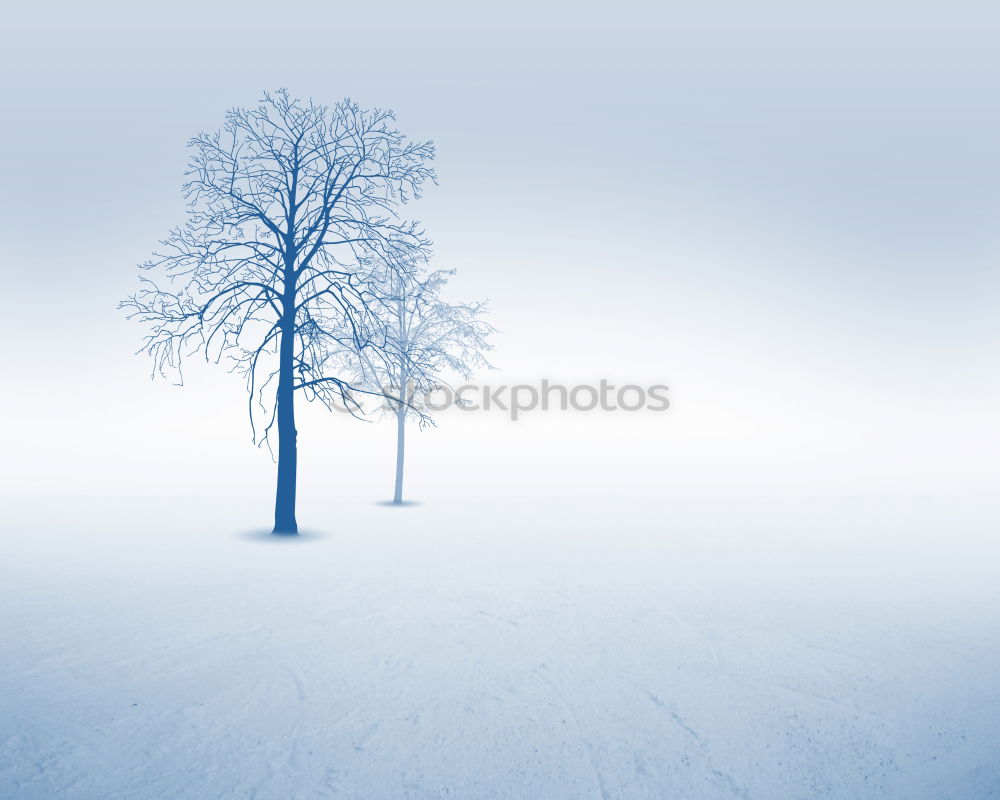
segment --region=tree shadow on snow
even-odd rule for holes
[[[269,529],[254,529],[235,533],[236,537],[242,540],[263,543],[293,544],[298,543],[313,542],[327,538],[326,534],[313,530],[300,530],[297,535],[275,534]]]

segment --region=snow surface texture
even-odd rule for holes
[[[995,552],[984,544],[989,521],[957,504],[844,500],[680,504],[623,498],[586,501],[541,498],[389,508],[355,501],[328,504],[328,529],[280,542],[232,523],[259,518],[256,507],[208,501],[123,500],[47,506],[9,524],[2,540],[0,680],[0,796],[7,798],[513,798],[582,800],[586,798],[893,798],[941,800],[997,797],[1000,785],[1000,589]]]

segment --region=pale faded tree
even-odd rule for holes
[[[477,369],[492,368],[486,354],[493,349],[487,338],[496,330],[483,319],[487,309],[485,303],[451,303],[441,296],[454,270],[423,271],[412,268],[408,270],[391,270],[384,273],[389,284],[380,291],[384,299],[372,309],[380,318],[382,332],[378,347],[342,349],[341,353],[351,365],[352,384],[382,399],[381,409],[395,421],[396,437],[393,503],[402,505],[407,421],[413,421],[423,427],[432,422],[431,410],[425,399],[441,388],[451,388],[450,379],[470,380]],[[462,400],[452,391],[457,403]]]

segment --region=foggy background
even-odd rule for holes
[[[23,797],[306,797],[759,798],[961,800],[993,796],[1000,781],[997,513],[1000,205],[999,11],[983,3],[761,3],[467,4],[318,3],[22,4],[0,19],[0,229],[3,455],[0,461],[0,795]],[[667,384],[672,407],[664,412],[440,413],[436,429],[408,432],[405,496],[419,506],[390,509],[396,431],[390,421],[364,423],[298,402],[300,538],[270,537],[276,465],[252,443],[242,378],[191,360],[182,389],[151,378],[140,329],[115,308],[137,285],[137,266],[182,219],[187,139],[222,126],[225,111],[279,87],[326,104],[344,97],[396,110],[403,133],[437,142],[440,184],[408,209],[436,242],[436,268],[457,268],[452,299],[490,299],[497,370],[476,376],[487,384]]]
[[[456,300],[491,299],[498,371],[477,377],[493,384],[550,381],[667,384],[673,407],[666,413],[529,413],[513,424],[502,414],[441,414],[437,429],[409,435],[407,496],[439,504],[459,496],[593,495],[938,497],[980,503],[996,488],[1000,177],[998,13],[984,3],[753,3],[558,5],[291,4],[89,4],[10,9],[2,23],[2,223],[5,493],[35,497],[93,496],[242,497],[266,525],[273,500],[274,464],[251,444],[242,380],[217,367],[191,368],[184,389],[149,379],[150,363],[134,354],[142,334],[115,307],[136,286],[136,267],[185,213],[180,191],[191,135],[219,128],[228,107],[254,104],[264,89],[286,87],[295,95],[330,103],[344,97],[396,110],[403,133],[437,142],[439,184],[408,209],[435,241],[437,267],[459,269],[450,294]],[[387,498],[392,477],[393,428],[310,411],[300,413],[300,520],[309,527],[333,527],[336,521],[308,513],[318,498]]]

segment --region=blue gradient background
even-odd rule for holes
[[[397,4],[56,4],[8,9],[0,24],[0,224],[3,457],[0,462],[0,795],[26,797],[480,798],[688,798],[966,800],[995,797],[1000,780],[1000,560],[998,550],[1000,158],[1000,10],[984,3]],[[191,364],[183,389],[150,378],[138,328],[115,309],[160,237],[182,220],[187,138],[220,127],[225,110],[279,86],[326,103],[345,96],[395,109],[406,134],[437,141],[440,184],[411,208],[436,242],[438,268],[456,267],[455,299],[491,298],[498,370],[478,377],[495,385],[548,380],[670,385],[668,413],[441,413],[438,428],[408,434],[406,508],[390,508],[395,430],[299,404],[299,538],[269,536],[276,466],[251,444],[242,380],[213,365]]]
[[[9,10],[2,26],[2,247],[7,438],[4,486],[27,494],[248,494],[267,516],[274,467],[250,446],[239,381],[216,369],[193,370],[186,390],[147,381],[148,363],[132,355],[140,335],[114,308],[135,284],[135,267],[184,213],[179,191],[189,135],[219,126],[225,108],[254,103],[262,89],[286,85],[293,93],[331,102],[343,96],[395,109],[407,134],[437,141],[440,184],[411,209],[435,239],[439,266],[460,268],[454,291],[463,298],[490,297],[499,336],[492,382],[598,380],[670,384],[673,408],[662,415],[530,415],[517,424],[484,415],[446,415],[437,431],[413,436],[410,485],[420,497],[446,497],[457,488],[506,493],[877,493],[987,497],[996,487],[1000,171],[997,38],[1000,15],[986,3],[711,3],[697,4],[532,5],[300,4],[69,4]],[[390,478],[391,430],[306,413],[303,423],[303,503],[315,492],[369,493]]]

